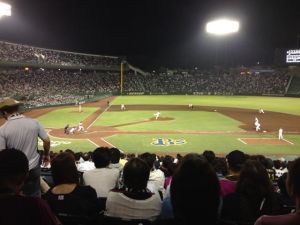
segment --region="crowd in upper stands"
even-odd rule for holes
[[[110,94],[115,94],[120,93],[120,74],[115,70],[120,67],[121,57],[116,57],[67,52],[48,49],[44,49],[31,46],[0,41],[0,63],[14,63],[14,68],[7,66],[0,69],[0,97],[13,97],[24,101],[27,107],[34,107],[46,105],[71,104],[80,101],[84,101],[85,96],[88,96],[101,93]],[[124,73],[123,93],[128,93],[133,92],[152,94],[197,94],[220,95],[260,95],[264,94],[271,95],[282,95],[286,93],[286,89],[290,78],[285,72],[270,72],[261,74],[257,73],[242,73],[238,70],[221,69],[201,70],[187,70],[183,72],[177,71],[170,73],[166,72],[138,74],[130,72],[127,68]],[[31,63],[35,65],[33,69],[29,67],[24,68],[24,63]],[[101,71],[99,68],[106,69]]]
[[[7,66],[0,69],[0,97],[13,97],[24,101],[26,107],[34,107],[47,105],[69,104],[84,101],[85,95],[92,95],[101,93],[112,94],[116,94],[120,92],[120,74],[115,70],[120,67],[121,57],[115,57],[67,52],[48,49],[44,49],[20,44],[16,44],[0,41],[0,63],[14,63],[14,68]],[[260,74],[256,73],[242,73],[237,70],[222,69],[200,70],[187,70],[183,72],[177,71],[170,73],[167,72],[139,74],[130,72],[127,68],[124,73],[123,93],[137,92],[151,94],[197,94],[220,95],[260,95],[264,94],[273,95],[284,95],[290,78],[285,72],[272,72]],[[25,63],[35,64],[34,68],[24,67]],[[99,68],[105,69],[102,72]]]
[[[56,153],[51,153],[51,168],[45,168],[41,178],[42,200],[21,196],[22,179],[25,179],[28,168],[28,161],[21,151],[9,149],[0,151],[0,197],[6,200],[0,203],[1,209],[5,206],[5,214],[0,215],[1,221],[8,221],[8,215],[12,215],[12,210],[21,217],[13,220],[23,219],[22,224],[36,224],[37,219],[42,224],[155,224],[161,225],[172,224],[178,225],[197,224],[219,225],[236,224],[275,225],[284,224],[291,225],[300,223],[300,217],[298,213],[300,196],[300,158],[288,163],[283,159],[274,161],[262,155],[248,155],[239,150],[233,150],[224,158],[215,156],[214,151],[206,150],[202,154],[190,153],[184,156],[179,155],[173,156],[169,155],[161,156],[146,152],[139,155],[121,153],[117,148],[99,147],[92,152],[84,153],[75,153],[70,149]],[[18,188],[12,190],[15,195],[6,196],[1,191],[18,184]],[[29,211],[38,205],[39,210],[34,212]],[[19,206],[18,210],[13,209],[22,201],[24,205]]]
[[[8,96],[17,98],[23,100],[27,105],[32,107],[41,105],[47,103],[51,105],[74,103],[82,100],[80,96],[87,95],[93,95],[99,93],[105,93],[112,94],[119,93],[120,89],[120,75],[116,72],[110,72],[82,70],[34,69],[27,70],[21,69],[6,69],[0,71],[0,96]],[[289,80],[289,76],[282,74],[253,74],[249,75],[222,73],[218,74],[211,71],[205,71],[205,73],[171,74],[173,75],[159,74],[135,75],[132,73],[125,74],[124,79],[124,92],[140,92],[156,94],[164,93],[201,94],[222,95],[243,94],[247,95],[276,94],[284,94]]]
[[[224,72],[220,73],[211,71],[205,71],[202,73],[197,71],[186,74],[177,73],[175,74],[150,74],[141,79],[133,79],[128,75],[125,79],[125,90],[132,92],[138,91],[152,93],[187,93],[191,94],[195,93],[199,93],[217,95],[248,94],[252,95],[271,94],[284,94],[290,77],[282,73],[262,74],[245,74]]]
[[[98,73],[100,72],[76,71],[54,70],[45,70],[40,69],[25,71],[27,70],[17,70],[2,70],[0,73],[0,96],[13,96],[22,100],[30,107],[37,106],[41,106],[45,104],[52,105],[74,103],[77,101],[83,101],[83,95],[93,95],[96,93],[111,93],[112,91],[116,92],[118,89],[118,85],[117,78],[118,74],[106,72]]]
[[[0,41],[0,61],[13,62],[26,63],[47,64],[51,64],[65,66],[83,66],[81,67],[89,66],[100,66],[110,68],[108,67],[119,65],[120,61],[118,57],[95,55],[84,54],[60,51],[48,49],[39,48],[31,46],[11,43]]]

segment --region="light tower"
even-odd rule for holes
[[[235,33],[239,31],[239,22],[234,20],[226,19],[216,19],[218,20],[211,21],[206,24],[206,30],[208,33],[220,36]]]
[[[218,59],[219,55],[218,51],[219,51],[218,46],[221,42],[225,42],[225,47],[227,48],[227,44],[228,39],[223,36],[228,36],[231,34],[237,33],[239,31],[240,25],[239,21],[225,18],[221,18],[211,21],[209,21],[206,25],[206,31],[207,33],[215,36],[217,40],[216,41],[216,54],[215,63],[218,64]],[[226,52],[227,54],[227,49]]]
[[[7,3],[1,2],[0,0],[0,19],[5,16],[11,16],[11,5]]]

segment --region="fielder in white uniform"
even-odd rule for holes
[[[260,129],[260,125],[261,126],[259,122],[257,122],[256,124],[255,122],[256,130],[257,131],[261,130]]]
[[[84,129],[83,122],[81,121],[78,126],[78,131],[84,131]]]
[[[122,111],[126,109],[124,104],[121,104],[121,109]]]
[[[157,112],[155,113],[154,114],[156,121],[160,116],[160,112]]]
[[[262,114],[264,114],[264,110],[261,108],[260,110],[259,108],[259,113]]]
[[[70,134],[74,134],[76,130],[76,127],[71,127],[73,128],[70,128],[69,132]]]
[[[283,130],[281,127],[278,132],[278,138],[279,140],[283,140],[284,139],[283,136]]]

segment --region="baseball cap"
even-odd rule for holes
[[[14,106],[18,106],[23,104],[23,103],[11,98],[5,98],[7,99],[2,99],[0,102],[0,110],[1,110]]]

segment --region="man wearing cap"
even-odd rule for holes
[[[242,151],[238,150],[232,150],[227,156],[226,154],[226,159],[229,173],[224,179],[220,179],[221,195],[224,196],[231,193],[235,191],[236,187],[236,184],[238,180],[242,167],[247,159],[247,155],[245,155]]]
[[[44,128],[40,125],[38,121],[27,117],[19,113],[19,106],[23,104],[13,99],[8,98],[0,101],[0,112],[6,121],[0,128],[0,151],[4,149],[10,148],[19,149],[25,154],[28,159],[29,163],[29,176],[24,186],[23,190],[23,194],[30,196],[40,196],[40,169],[39,160],[40,156],[37,151],[38,149],[38,137],[43,141],[44,155],[43,160],[44,166],[48,165],[50,161],[49,151],[50,149],[50,140]]]

